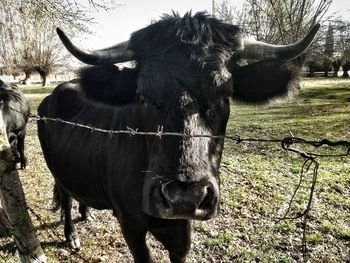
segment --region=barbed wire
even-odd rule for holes
[[[106,134],[112,137],[119,134],[124,134],[132,136],[140,135],[147,136],[155,136],[160,138],[164,136],[170,136],[192,138],[228,139],[234,141],[237,143],[250,142],[277,143],[281,144],[282,149],[296,153],[300,155],[304,158],[307,158],[311,156],[316,157],[342,157],[350,155],[350,141],[345,140],[333,141],[328,139],[312,140],[308,140],[297,137],[271,138],[245,138],[235,134],[218,135],[204,134],[193,134],[164,131],[163,126],[158,126],[157,131],[152,132],[140,131],[138,129],[127,127],[123,130],[104,129],[90,125],[64,120],[60,118],[42,117],[38,115],[32,114],[28,118],[38,121],[60,123],[72,126],[72,128],[83,128],[91,131],[91,133],[98,132]],[[345,147],[347,148],[346,152],[339,154],[322,154],[310,152],[305,152],[289,147],[294,144],[300,144],[309,145],[318,148],[322,146],[337,147]]]
[[[342,157],[350,155],[350,141],[345,140],[333,141],[328,139],[312,140],[307,140],[302,138],[291,136],[293,137],[275,138],[244,138],[237,134],[216,135],[208,134],[193,134],[174,132],[165,132],[163,126],[159,125],[158,124],[157,131],[152,132],[140,131],[136,128],[126,127],[126,130],[117,130],[109,129],[109,130],[94,126],[70,121],[59,118],[55,118],[36,115],[38,114],[29,113],[28,119],[36,121],[42,121],[46,122],[51,121],[55,123],[60,123],[72,126],[72,129],[76,127],[90,130],[91,133],[96,132],[107,134],[111,137],[115,135],[122,134],[133,136],[138,135],[151,136],[155,136],[160,138],[164,136],[171,136],[191,138],[200,138],[223,139],[229,139],[235,141],[236,143],[249,142],[277,143],[281,144],[282,149],[296,153],[300,155],[304,158],[309,158],[310,156],[317,157]],[[310,152],[305,152],[289,147],[294,144],[306,144],[318,148],[322,146],[337,147],[343,146],[347,148],[346,152],[341,154],[322,154]],[[18,110],[8,106],[8,109],[24,115],[28,115]]]

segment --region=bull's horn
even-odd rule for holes
[[[127,48],[130,46],[128,41],[120,43],[111,47],[99,50],[84,50],[77,47],[72,43],[64,32],[60,28],[56,28],[57,32],[62,42],[68,51],[79,60],[87,64],[94,65],[112,64],[124,62],[136,59],[135,58],[134,52]]]
[[[303,53],[309,46],[314,38],[321,24],[316,24],[302,39],[295,43],[287,45],[274,45],[254,40],[245,39],[243,40],[244,48],[241,53],[241,57],[246,59],[259,60],[265,60],[274,59],[288,61],[286,60],[291,60],[297,57]]]

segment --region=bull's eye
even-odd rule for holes
[[[137,96],[137,100],[140,104],[144,104],[146,102],[145,98],[142,94],[138,93]]]
[[[137,102],[141,105],[146,107],[150,106],[154,106],[155,108],[159,110],[161,107],[158,106],[154,101],[155,100],[153,100],[146,95],[145,97],[143,94],[139,93],[137,93]]]

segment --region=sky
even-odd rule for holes
[[[172,10],[177,11],[182,15],[191,9],[194,12],[207,10],[211,11],[211,4],[212,0],[116,0],[114,1],[122,6],[107,12],[101,11],[96,14],[95,19],[96,24],[92,25],[91,28],[93,34],[89,36],[86,36],[86,41],[81,40],[81,43],[86,44],[86,47],[91,48],[98,48],[113,45],[119,42],[127,40],[131,33],[146,26],[151,23],[152,19],[159,19],[163,14],[172,12]]]
[[[154,19],[158,19],[163,13],[171,13],[172,10],[177,11],[182,15],[191,9],[194,12],[207,10],[211,14],[212,0],[113,0],[121,6],[111,11],[100,11],[94,15],[95,19],[95,23],[91,25],[90,29],[92,34],[84,34],[74,41],[82,47],[95,49],[107,47],[123,41],[128,40],[131,33],[148,25]],[[334,0],[329,10],[330,14],[336,12],[345,20],[350,21],[350,0]],[[234,0],[232,1],[236,3],[243,0]]]

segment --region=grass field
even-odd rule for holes
[[[299,180],[301,168],[304,160],[295,154],[282,150],[278,143],[237,143],[227,139],[221,169],[221,212],[217,218],[209,221],[193,223],[192,248],[187,262],[301,262],[303,258],[301,253],[302,219],[276,221],[287,209],[288,203]],[[321,139],[340,140],[350,140],[350,80],[320,78],[315,80],[303,79],[301,93],[293,99],[274,101],[264,106],[251,106],[233,103],[227,133],[239,135],[244,138],[281,138],[293,136],[311,140]],[[47,205],[51,197],[52,179],[43,158],[36,134],[35,122],[31,121],[28,126],[28,134],[26,142],[26,151],[30,166],[20,174],[29,206],[38,213],[45,223],[39,221],[32,215],[39,238],[50,262],[131,262],[132,258],[121,235],[118,224],[109,211],[94,211],[97,218],[94,223],[78,222],[76,225],[82,241],[82,249],[77,253],[71,253],[64,243],[63,227],[60,221],[60,212],[54,213],[47,210]],[[320,165],[307,231],[308,261],[313,262],[350,262],[350,168],[349,157],[337,157],[335,158],[318,158]],[[305,178],[291,207],[291,215],[296,215],[304,210],[308,199],[312,173],[305,173]],[[40,102],[53,88],[23,87],[34,112]],[[15,248],[11,237],[0,237],[0,258],[10,262],[17,262],[14,252]],[[149,245],[157,262],[169,262],[166,254],[159,244],[149,237]],[[338,153],[347,149],[317,149],[309,148],[306,150],[333,153]]]

